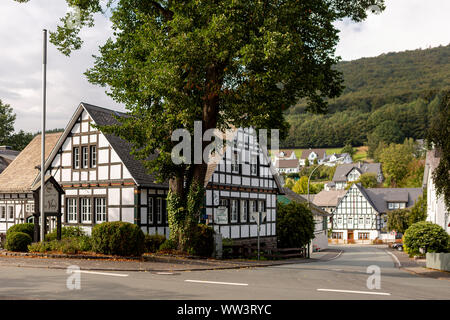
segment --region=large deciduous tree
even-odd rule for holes
[[[158,175],[159,180],[169,180],[170,192],[168,197],[169,221],[172,237],[176,237],[182,250],[189,243],[191,227],[197,222],[207,163],[174,165],[170,153],[175,143],[171,141],[172,132],[178,128],[187,128],[192,133],[194,120],[202,121],[202,132],[212,128],[226,129],[230,127],[280,128],[284,132],[288,129],[282,113],[301,98],[307,98],[309,111],[326,112],[325,98],[337,97],[342,89],[342,76],[333,67],[339,59],[334,55],[339,33],[333,23],[346,17],[358,22],[365,19],[371,7],[376,11],[384,9],[384,0],[320,0],[286,1],[270,0],[262,1],[236,0],[208,1],[194,0],[188,1],[108,0],[107,5],[114,35],[102,45],[93,67],[85,73],[91,83],[108,87],[110,96],[119,103],[125,104],[130,116],[119,120],[121,125],[102,129],[132,142],[135,157],[146,162],[147,168]],[[80,29],[94,26],[93,14],[103,11],[100,0],[65,0],[69,5],[77,6],[76,24],[70,13],[61,19],[62,23],[50,37],[51,41],[66,55],[81,47]],[[149,155],[156,153],[160,156],[149,159]]]

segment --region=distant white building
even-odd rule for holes
[[[323,163],[326,157],[326,150],[324,149],[309,149],[307,150],[303,150],[300,158],[299,163],[302,167],[306,165],[306,160],[308,160],[310,165],[311,165],[317,160],[318,165]]]
[[[449,213],[446,208],[443,195],[438,196],[436,192],[436,188],[432,178],[432,174],[439,164],[440,160],[440,155],[438,150],[434,149],[427,152],[423,182],[423,188],[427,190],[427,221],[429,221],[439,225],[447,231],[447,233],[450,233],[450,224]]]
[[[294,150],[277,150],[279,151],[274,151],[272,152],[273,162],[277,161],[278,160],[290,160],[297,159],[296,155]]]
[[[285,159],[275,160],[274,166],[278,172],[279,173],[287,173],[285,174],[294,173],[298,173],[299,171],[299,161],[296,159],[288,159],[290,160]]]
[[[376,175],[377,181],[379,183],[383,182],[384,178],[382,171],[381,163],[365,163],[357,162],[359,163],[354,163],[338,165],[332,180],[334,184],[336,190],[345,189],[348,183],[358,180],[361,175],[367,173],[372,173]]]
[[[331,155],[327,155],[323,161],[323,163],[327,166],[334,166],[338,164],[347,164],[354,163],[350,154],[346,153],[338,154],[334,153]]]

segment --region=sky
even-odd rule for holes
[[[11,105],[16,114],[15,129],[33,132],[40,130],[41,126],[42,94],[42,29],[55,30],[60,18],[64,16],[68,9],[65,0],[32,0],[24,5],[11,0],[0,0],[0,98],[3,102]],[[450,20],[448,16],[450,9],[450,0],[386,0],[386,10],[378,15],[371,14],[364,22],[356,23],[347,20],[336,22],[335,26],[340,30],[340,40],[335,53],[344,60],[352,60],[364,57],[372,57],[384,53],[433,47],[450,44]],[[100,14],[95,17],[96,27],[83,30],[81,35],[84,42],[82,49],[67,57],[60,53],[52,44],[48,43],[47,92],[47,129],[64,128],[78,105],[82,101],[124,112],[124,107],[114,102],[105,92],[105,88],[90,84],[83,73],[94,64],[92,55],[98,54],[98,49],[112,33],[110,23],[106,17]]]

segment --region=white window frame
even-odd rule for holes
[[[94,198],[94,204],[96,221],[97,223],[106,222],[106,198]]]
[[[251,155],[250,160],[250,175],[255,176],[259,175],[258,174],[258,156],[254,155]]]
[[[231,209],[230,219],[231,223],[237,223],[238,221],[238,200],[234,199],[231,199],[230,203]]]
[[[266,200],[259,200],[258,207],[260,212],[266,212]]]
[[[80,198],[80,200],[81,206],[80,204],[81,210],[81,222],[84,223],[92,223],[92,203],[91,198]]]
[[[73,150],[73,168],[75,169],[79,169],[80,167],[80,148],[78,147],[74,147]]]
[[[156,200],[156,208],[157,220],[157,224],[161,224],[162,222],[162,199],[161,197],[157,197]]]
[[[89,147],[90,157],[90,167],[92,168],[96,168],[97,164],[97,147],[96,145],[92,145]]]
[[[78,205],[77,198],[67,198],[67,218],[69,223],[76,223],[78,222],[77,215],[78,213],[77,208],[78,210]]]
[[[89,153],[88,146],[82,146],[81,149],[81,164],[83,169],[88,168],[89,164]]]
[[[237,151],[233,151],[231,157],[232,155],[231,164],[231,172],[235,174],[239,174],[239,153]]]
[[[241,200],[241,208],[240,206],[241,215],[240,220],[241,218],[241,222],[247,222],[248,212],[248,200]]]
[[[14,206],[12,205],[8,205],[7,215],[8,221],[14,221]]]
[[[154,222],[154,199],[153,197],[149,197],[148,200],[148,224],[153,224]]]

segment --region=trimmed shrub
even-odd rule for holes
[[[21,224],[16,224],[10,227],[7,231],[6,236],[8,236],[8,234],[16,232],[22,232],[28,234],[33,240],[34,236],[34,224],[32,223],[25,223]]]
[[[170,252],[177,249],[177,244],[175,241],[168,239],[167,240],[163,242],[160,246],[158,251],[161,252]]]
[[[163,235],[145,235],[145,246],[146,252],[153,253],[157,252],[161,245],[166,241],[166,237]]]
[[[104,254],[108,254],[124,256],[140,256],[145,250],[145,237],[141,229],[137,225],[130,223],[118,221],[113,222],[105,222],[97,225],[93,228],[91,240],[92,244],[92,249],[96,252]]]
[[[85,236],[85,232],[83,231],[81,227],[70,226],[66,226],[61,228],[61,239],[75,237],[80,237]],[[45,241],[52,241],[57,239],[57,229],[55,229],[50,233],[48,233],[45,237]]]
[[[6,246],[5,244],[6,249],[10,251],[23,252],[27,252],[28,250],[28,245],[32,244],[32,239],[29,234],[22,232],[11,232],[7,234],[6,242]]]
[[[277,218],[276,233],[278,237],[278,248],[301,248],[308,244],[314,237],[314,230],[315,226],[313,216],[311,211],[305,204],[292,201],[291,203],[285,204],[279,202],[277,205]]]
[[[213,228],[204,224],[198,224],[197,229],[194,234],[194,238],[192,240],[192,244],[188,253],[194,255],[205,257],[211,257],[214,251],[214,235],[215,233]]]
[[[85,251],[90,251],[92,248],[90,238],[86,236],[79,237],[73,237],[65,238],[59,241],[57,240],[33,243],[28,246],[28,250],[31,252],[37,252],[41,253],[52,252],[61,252],[67,254],[74,254]]]
[[[412,224],[406,231],[404,235],[404,240],[405,250],[408,254],[413,255],[420,253],[420,248],[424,248],[425,252],[446,252],[448,246],[449,240],[449,236],[443,228],[436,224],[434,224],[428,221],[422,221]]]

